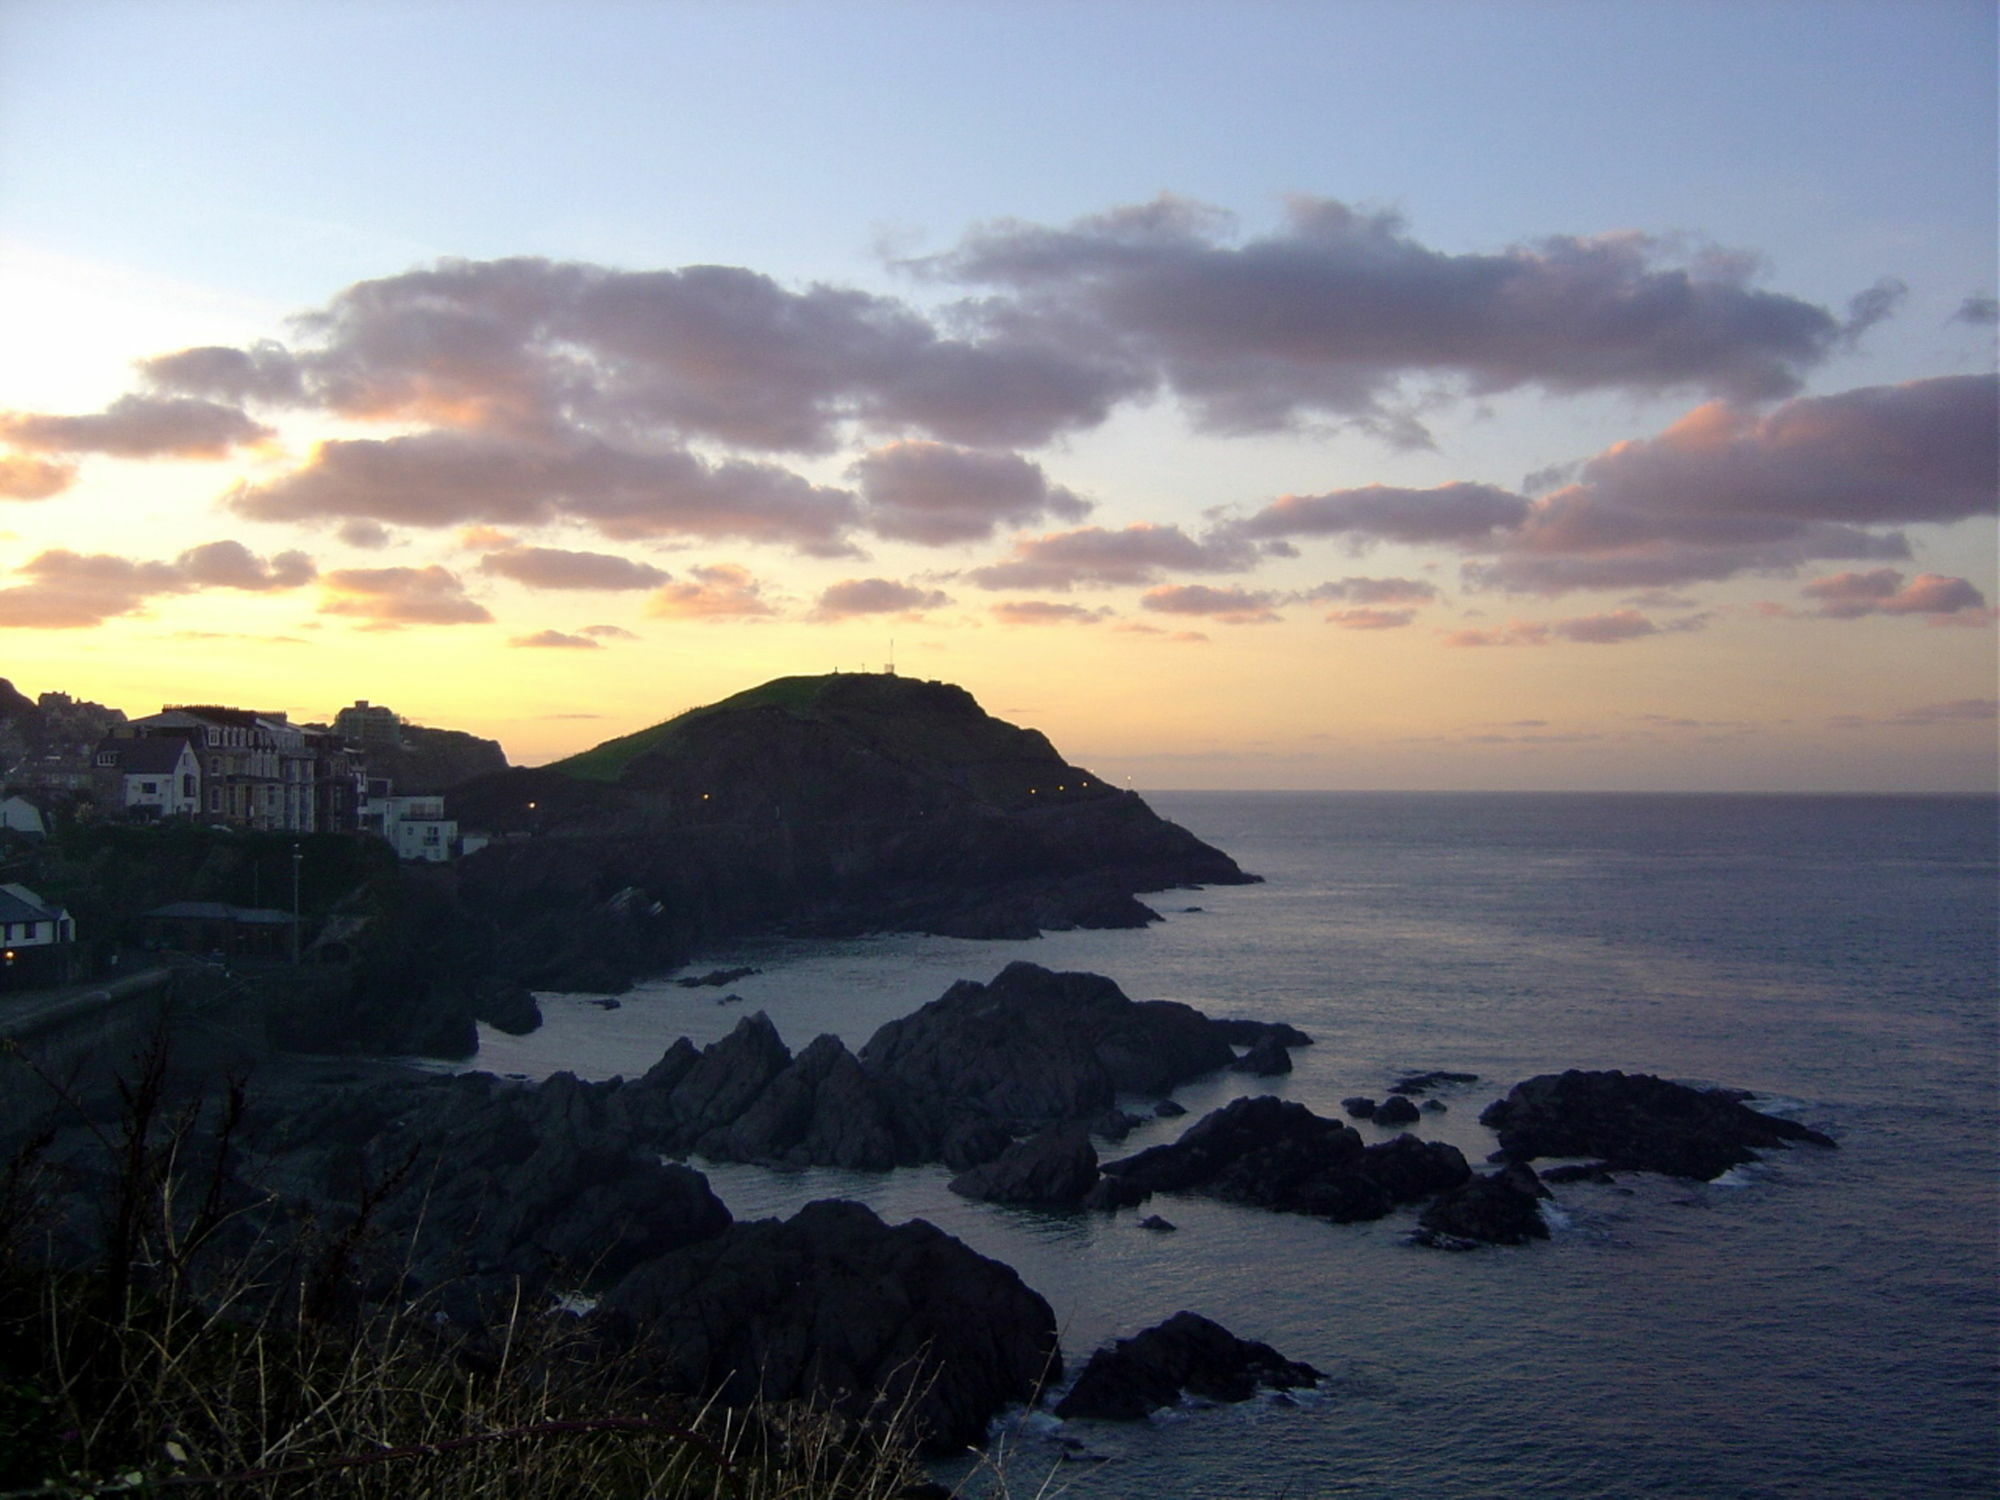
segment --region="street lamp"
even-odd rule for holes
[[[293,921],[291,929],[291,964],[296,967],[300,960],[300,897],[302,857],[301,845],[295,841],[292,848],[293,900]]]

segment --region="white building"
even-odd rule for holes
[[[371,798],[369,808],[371,818],[379,818],[379,831],[391,844],[400,859],[442,862],[454,859],[459,851],[459,832],[456,820],[446,818],[443,797],[432,796],[392,796]]]
[[[11,796],[0,800],[0,829],[22,833],[43,834],[47,833],[47,825],[39,808],[25,797]]]
[[[94,756],[94,766],[101,779],[102,793],[108,805],[137,820],[199,815],[202,809],[200,761],[188,739],[174,735],[151,738],[111,738],[101,742]]]

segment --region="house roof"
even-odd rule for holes
[[[177,770],[184,755],[190,753],[187,739],[176,736],[126,739],[109,738],[100,744],[98,753],[113,752],[117,755],[116,768],[124,774],[170,774]]]
[[[59,908],[52,909],[43,903],[40,898],[27,888],[18,884],[0,885],[0,922],[37,922],[58,920],[62,914]]]

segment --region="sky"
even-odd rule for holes
[[[1138,788],[1808,791],[1992,791],[1996,772],[1996,19],[1989,3],[1659,0],[1655,3],[950,3],[274,0],[0,0],[0,676],[146,713],[166,702],[220,702],[322,721],[356,698],[499,740],[516,763],[538,764],[783,674],[882,669],[954,682],[1102,776]]]

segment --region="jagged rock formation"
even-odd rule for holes
[[[651,1261],[622,1280],[605,1298],[598,1316],[614,1329],[631,1330],[670,1389],[720,1392],[726,1401],[813,1399],[855,1416],[886,1416],[907,1402],[919,1437],[933,1450],[950,1451],[982,1442],[988,1422],[1004,1405],[1031,1402],[1061,1363],[1054,1312],[1010,1268],[977,1254],[922,1219],[891,1228],[860,1204],[829,1199],[810,1204],[790,1220],[735,1224],[717,1237]]]
[[[1457,1148],[1404,1135],[1366,1148],[1353,1127],[1316,1115],[1303,1104],[1264,1097],[1239,1099],[1203,1118],[1178,1140],[1105,1165],[1102,1171],[1116,1195],[1110,1202],[1134,1203],[1153,1192],[1188,1192],[1252,1206],[1346,1222],[1381,1218],[1399,1204],[1414,1203],[1465,1181],[1471,1171]]]
[[[504,835],[464,863],[466,887],[499,921],[513,969],[539,988],[582,988],[672,966],[703,943],[761,929],[827,936],[890,929],[987,938],[1031,936],[1042,930],[1143,925],[1157,917],[1135,895],[1175,887],[1251,880],[1224,854],[1153,814],[1140,799],[1063,760],[1043,735],[989,717],[961,687],[881,675],[785,678],[546,768],[481,778],[453,791],[450,812],[464,824]]]
[[[1420,1213],[1415,1241],[1437,1248],[1470,1249],[1482,1244],[1516,1245],[1549,1237],[1549,1230],[1539,1211],[1539,1203],[1551,1196],[1530,1165],[1514,1162],[1496,1173],[1476,1176],[1438,1196]]]
[[[1286,1390],[1316,1385],[1322,1374],[1308,1364],[1287,1360],[1268,1344],[1240,1339],[1215,1322],[1184,1310],[1159,1325],[1093,1353],[1075,1383],[1054,1408],[1063,1419],[1140,1420],[1159,1408],[1176,1404],[1184,1394],[1214,1401],[1238,1402],[1250,1399],[1259,1387]]]
[[[1832,1148],[1833,1140],[1806,1126],[1747,1108],[1745,1093],[1723,1089],[1700,1090],[1644,1074],[1571,1070],[1528,1079],[1483,1111],[1479,1120],[1497,1133],[1505,1159],[1524,1162],[1543,1157],[1590,1157],[1607,1169],[1643,1170],[1697,1180],[1711,1180],[1731,1168],[1756,1159],[1756,1151],[1805,1142]]]

